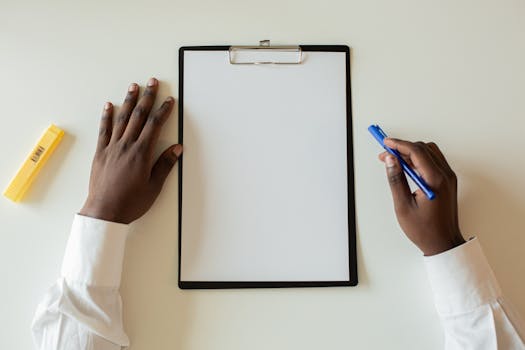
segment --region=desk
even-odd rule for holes
[[[180,291],[177,286],[177,174],[171,174],[158,201],[148,214],[134,224],[127,246],[121,292],[124,304],[124,321],[134,349],[442,349],[442,332],[434,308],[420,253],[410,244],[397,226],[383,167],[377,160],[378,146],[365,129],[371,122],[379,122],[389,134],[404,138],[437,141],[459,175],[461,228],[466,236],[477,234],[507,296],[525,316],[525,234],[524,130],[525,126],[525,40],[525,3],[517,0],[487,1],[367,1],[329,0],[311,3],[297,0],[252,2],[237,0],[215,1],[160,1],[136,2],[3,1],[0,13],[0,62],[2,118],[0,185],[5,186],[44,128],[52,121],[67,131],[67,135],[39,177],[22,205],[0,199],[0,274],[3,280],[0,296],[2,301],[0,349],[31,349],[30,322],[38,300],[57,277],[73,214],[81,207],[87,191],[90,163],[95,147],[100,112],[106,99],[119,104],[130,81],[144,84],[151,75],[163,80],[160,96],[177,95],[177,50],[181,45],[252,44],[267,38],[276,44],[349,44],[352,48],[352,92],[354,121],[357,219],[360,285],[355,288],[261,290]],[[176,112],[163,132],[160,148],[177,140]]]

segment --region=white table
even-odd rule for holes
[[[155,207],[135,224],[128,240],[121,291],[124,303],[124,321],[134,349],[441,349],[444,341],[419,252],[407,240],[397,226],[382,165],[375,159],[380,150],[365,130],[370,123],[379,122],[389,134],[410,139],[434,140],[440,145],[460,177],[460,223],[465,236],[477,234],[508,298],[525,314],[525,234],[525,185],[524,176],[525,80],[525,3],[518,0],[486,1],[342,1],[328,0],[320,2],[270,0],[259,2],[235,0],[119,2],[5,1],[0,6],[0,88],[2,122],[0,184],[4,188],[45,127],[53,121],[68,133],[22,204],[14,204],[4,198],[0,200],[0,274],[2,278],[0,324],[2,349],[31,349],[30,322],[37,302],[57,276],[72,217],[81,206],[86,195],[91,158],[94,151],[100,112],[106,99],[119,104],[130,81],[143,83],[152,75],[162,80],[161,96],[177,95],[177,50],[181,45],[252,44],[267,38],[282,44],[349,44],[352,48],[352,88],[360,285],[355,288],[256,290],[182,291],[177,288],[177,177],[172,173]],[[163,131],[161,147],[177,140],[176,112]]]

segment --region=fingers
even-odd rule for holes
[[[110,102],[106,102],[104,106],[100,123],[99,134],[97,146],[97,152],[102,149],[106,147],[110,141],[112,133],[113,127],[113,106]]]
[[[392,138],[386,138],[384,142],[386,146],[398,151],[401,155],[410,159],[415,169],[425,180],[431,187],[436,184],[439,183],[441,175],[441,171],[429,152],[430,152],[425,144],[421,142],[416,143]]]
[[[150,77],[145,90],[139,100],[139,87],[136,83],[132,83],[129,87],[124,103],[120,109],[116,123],[109,134],[109,138],[105,135],[100,142],[102,147],[106,146],[109,142],[115,142],[121,139],[125,142],[133,142],[139,140],[138,149],[151,158],[162,127],[172,111],[174,106],[174,101],[173,97],[168,97],[156,112],[150,113],[156,98],[159,85],[159,80]],[[104,131],[110,124],[104,124]]]
[[[446,159],[437,145],[433,142],[428,142],[430,143],[426,143],[426,145],[429,149],[430,153],[432,156],[434,161],[441,166],[446,167],[451,170],[452,170],[449,165]],[[389,154],[386,150],[385,152],[380,153],[378,157],[383,162],[385,162],[385,157]],[[410,160],[411,159],[404,159],[410,166],[414,166],[413,165]]]
[[[395,208],[397,213],[399,213],[408,208],[413,204],[413,197],[411,192],[406,178],[401,167],[397,158],[392,155],[388,154],[384,156],[388,180],[392,194]]]
[[[389,153],[386,151],[383,152],[378,155],[379,160],[383,162],[385,162],[385,159],[386,157]]]
[[[378,156],[381,161],[384,162],[385,162],[385,156],[389,154],[386,150],[385,152],[383,152]],[[409,158],[405,157],[402,156],[403,159],[410,167],[414,168],[414,166],[412,162]]]
[[[161,154],[156,162],[153,167],[151,175],[151,183],[160,191],[168,175],[182,153],[183,149],[182,145],[179,144],[171,146],[167,149]]]
[[[169,117],[173,109],[174,105],[174,98],[170,96],[163,103],[158,109],[149,116],[139,137],[139,142],[145,144],[147,149],[151,152],[155,146],[158,140],[162,127],[166,121]]]
[[[434,155],[436,155],[438,159],[443,162],[446,162],[446,160],[444,156],[438,147],[434,142],[429,142],[425,144],[427,145],[427,147],[432,151]]]
[[[159,84],[158,80],[154,78],[150,78],[147,83],[146,89],[145,89],[143,94],[133,110],[130,117],[124,133],[122,137],[128,140],[133,141],[137,139],[141,132],[143,128],[147,118],[150,113],[155,100],[158,89]]]
[[[431,151],[439,161],[444,170],[447,174],[452,174],[454,173],[448,162],[443,154],[439,148],[434,142],[429,142],[431,143],[427,143],[427,145]]]
[[[126,128],[131,114],[137,102],[139,87],[136,83],[132,83],[129,87],[124,102],[119,111],[116,123],[114,128],[112,137],[112,141],[116,141],[120,139],[124,132]]]

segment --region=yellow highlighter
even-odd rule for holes
[[[41,169],[54,151],[56,147],[60,142],[65,132],[53,124],[46,130],[15,176],[10,183],[4,193],[5,196],[15,202],[19,202],[23,197]]]

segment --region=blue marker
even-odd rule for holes
[[[384,140],[387,136],[383,131],[378,125],[372,125],[368,127],[368,130],[372,135],[380,144],[385,150],[396,157],[401,165],[406,174],[412,179],[425,194],[429,200],[433,200],[435,198],[435,194],[421,177],[408,165],[397,150],[392,149],[388,147],[384,144]]]

